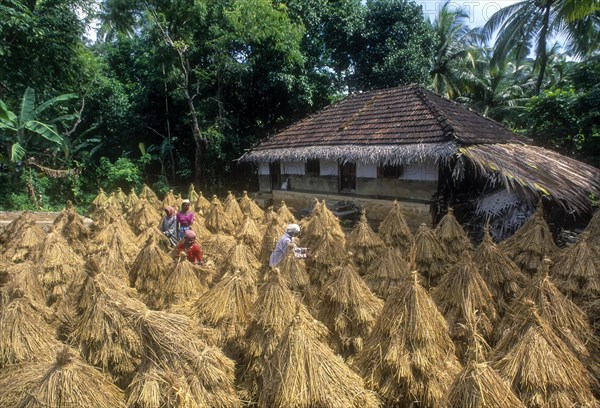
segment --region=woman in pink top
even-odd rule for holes
[[[176,216],[177,220],[177,226],[178,236],[179,240],[183,239],[185,232],[191,228],[194,221],[194,212],[190,208],[190,201],[187,199],[182,201],[181,210],[177,212]]]

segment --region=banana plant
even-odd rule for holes
[[[69,114],[60,116],[45,122],[40,121],[41,114],[47,109],[60,103],[77,97],[77,94],[64,94],[50,99],[36,106],[35,101],[35,90],[29,87],[25,90],[22,100],[19,115],[16,114],[7,107],[4,101],[0,100],[0,161],[7,162],[7,161],[16,162],[22,160],[33,146],[40,144],[63,149],[68,155],[66,139],[57,132],[56,123],[77,119],[79,114]]]

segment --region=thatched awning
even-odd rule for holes
[[[240,158],[241,161],[259,162],[292,161],[305,161],[311,159],[337,160],[343,163],[348,162],[377,163],[395,165],[402,165],[429,159],[442,162],[448,159],[456,152],[458,145],[454,142],[444,142],[440,143],[428,143],[388,145],[353,145],[313,146],[289,148],[276,148],[261,150],[254,150],[247,153]]]
[[[464,155],[476,168],[483,176],[496,175],[500,176],[507,189],[524,188],[537,194],[546,195],[564,207],[578,212],[590,210],[590,193],[600,197],[600,170],[594,167],[552,151],[537,146],[517,144],[485,144],[460,147],[459,153]]]

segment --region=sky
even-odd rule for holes
[[[517,2],[520,0],[500,0],[488,1],[466,0],[450,0],[450,6],[456,9],[461,8],[469,15],[469,26],[473,28],[479,26],[483,26],[490,16],[500,9]],[[445,2],[445,0],[441,1],[437,0],[417,0],[416,3],[422,6],[425,17],[433,21],[439,10]]]

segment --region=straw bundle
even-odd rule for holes
[[[227,253],[219,269],[219,275],[222,276],[228,273],[233,273],[238,271],[246,275],[255,282],[258,282],[259,269],[261,268],[261,264],[252,253],[250,249],[242,242],[240,241],[231,249]]]
[[[457,263],[451,267],[448,273],[442,277],[438,286],[433,289],[432,296],[442,314],[444,315],[449,326],[451,338],[455,341],[458,356],[461,362],[464,358],[467,344],[467,338],[464,328],[475,311],[478,311],[480,332],[485,339],[489,339],[492,334],[497,317],[494,300],[491,293],[468,252],[464,252]]]
[[[524,319],[513,332],[507,332],[496,346],[492,358],[494,367],[511,385],[513,390],[517,395],[527,406],[544,407],[565,407],[570,406],[587,407],[598,406],[591,392],[585,370],[581,363],[569,350],[563,341],[555,334],[546,321],[538,314],[537,309],[531,300],[525,303]]]
[[[415,263],[416,267],[425,278],[426,287],[430,288],[436,286],[440,279],[446,273],[447,267],[451,265],[451,260],[447,254],[445,248],[436,236],[434,232],[424,224],[421,224],[417,233],[414,238],[411,257]]]
[[[235,197],[230,190],[228,194],[224,203],[223,206],[225,212],[234,225],[240,225],[244,220],[244,215]]]
[[[142,313],[135,312],[131,315],[137,322],[137,328],[144,346],[143,361],[132,382],[127,389],[128,397],[128,407],[133,408],[190,406],[195,407],[228,408],[241,407],[234,386],[234,363],[217,348],[208,346],[199,336],[199,331],[193,327],[189,319],[183,315],[154,311],[147,311]]]
[[[35,218],[34,218],[32,213],[28,211],[23,211],[19,216],[7,225],[5,227],[0,235],[0,243],[5,243],[11,239],[18,231],[22,230],[24,226],[35,222]]]
[[[248,215],[255,220],[258,221],[262,220],[264,216],[264,212],[248,195],[247,191],[243,191],[243,195],[239,203],[240,208],[244,214]]]
[[[225,349],[230,353],[237,356],[240,351],[252,306],[257,297],[256,283],[244,273],[237,271],[233,273],[227,273],[209,290],[190,303],[187,314],[204,325],[216,329],[218,334],[217,344]]]
[[[202,247],[203,253],[203,258],[213,262],[216,265],[221,265],[227,254],[237,245],[235,238],[229,235],[219,233],[213,235],[203,243]]]
[[[473,259],[495,300],[498,307],[498,312],[502,315],[509,305],[520,293],[528,278],[522,273],[520,269],[493,241],[489,233],[489,227],[484,228],[484,236],[482,241],[473,254]]]
[[[146,243],[144,247],[139,253],[133,263],[129,271],[129,281],[130,285],[136,288],[142,299],[149,307],[156,308],[162,292],[162,288],[166,277],[172,267],[173,260],[160,248],[156,239],[150,238]]]
[[[128,242],[133,246],[137,241],[137,237],[127,222],[119,213],[110,215],[110,222],[101,229],[97,231],[89,245],[89,252],[96,252],[113,248],[110,243],[114,240],[115,237],[119,237],[119,241],[124,242]],[[108,209],[107,213],[113,211]],[[134,251],[136,256],[138,251]]]
[[[413,237],[411,232],[402,213],[399,203],[395,200],[392,208],[380,224],[378,231],[380,236],[386,244],[400,249],[402,255],[407,255],[411,248]]]
[[[583,309],[589,317],[590,324],[591,324],[597,338],[600,338],[600,298],[596,298],[596,299],[589,301],[584,304]]]
[[[464,251],[468,251],[472,249],[471,243],[466,233],[455,217],[452,208],[449,208],[447,214],[442,218],[435,231],[436,236],[445,248],[450,259],[454,262],[458,260]]]
[[[533,217],[524,224],[513,236],[502,243],[501,247],[509,256],[520,267],[522,271],[533,275],[540,267],[545,256],[552,256],[558,249],[554,243],[551,231],[543,217],[543,207],[540,202],[536,211]]]
[[[279,216],[274,212],[273,207],[274,206],[269,206],[265,212],[264,219],[263,217],[262,223],[265,227],[269,225],[273,222],[275,221],[282,225],[285,225],[285,222],[279,218]]]
[[[299,292],[301,294],[309,301],[314,297],[310,284],[310,277],[307,271],[305,260],[301,258],[296,258],[293,251],[290,247],[286,255],[278,266],[280,272],[290,290]]]
[[[288,224],[298,223],[296,219],[287,206],[284,200],[281,200],[280,206],[277,211],[277,215],[282,222]]]
[[[53,223],[53,229],[62,235],[76,252],[82,255],[86,253],[86,243],[90,234],[89,230],[84,223],[83,219],[75,210],[71,201],[68,201],[65,208]]]
[[[151,204],[143,198],[139,200],[139,204],[129,212],[127,219],[134,233],[138,235],[142,233],[149,228],[159,226],[161,221],[161,216]]]
[[[333,230],[327,229],[323,234],[317,245],[309,248],[315,248],[312,253],[311,262],[313,266],[310,271],[311,277],[311,282],[318,287],[324,284],[329,278],[334,269],[341,266],[345,261],[344,257],[340,254],[346,254],[345,247],[345,237],[340,238]]]
[[[181,254],[169,273],[166,277],[160,291],[161,301],[157,306],[162,309],[169,309],[171,306],[187,302],[208,290],[208,277],[200,275],[198,268],[195,265],[188,261],[185,254]]]
[[[338,219],[326,206],[325,201],[320,204],[316,198],[312,215],[301,225],[301,235],[302,241],[308,248],[316,248],[324,235],[327,232],[336,237],[345,241],[345,234],[341,227]]]
[[[221,203],[216,196],[213,196],[210,207],[207,211],[205,221],[205,225],[209,231],[215,234],[221,233],[230,235],[233,234],[235,228],[233,223],[229,217],[225,212],[223,207]]]
[[[134,207],[140,199],[137,195],[134,188],[132,186],[129,193],[124,200],[123,205],[126,212],[127,212],[134,208]]]
[[[104,372],[108,372],[121,386],[126,386],[129,382],[139,363],[142,349],[141,339],[135,329],[133,322],[125,316],[119,308],[115,306],[115,302],[125,302],[143,311],[144,305],[140,302],[130,298],[113,289],[110,284],[105,284],[107,278],[92,268],[90,268],[82,286],[75,296],[75,313],[68,327],[69,334],[68,341],[71,345],[77,346],[88,363],[101,368]]]
[[[268,265],[270,257],[277,243],[284,233],[285,229],[277,219],[272,219],[270,223],[268,224],[263,236],[261,243],[261,248],[258,257],[259,262],[264,265]]]
[[[118,187],[115,193],[115,196],[118,201],[121,205],[122,206],[124,206],[127,198],[127,195],[122,191],[121,187]]]
[[[84,407],[107,408],[125,408],[123,392],[106,377],[96,369],[90,366],[79,358],[77,353],[66,347],[56,353],[56,361],[39,363],[22,366],[17,366],[0,374],[0,406],[29,408],[44,407]]]
[[[176,209],[179,208],[178,201],[174,194],[173,190],[171,189],[170,189],[165,196],[162,202],[162,204],[161,208],[167,207],[168,206],[176,208]]]
[[[320,320],[325,323],[334,335],[333,342],[335,350],[346,357],[355,354],[361,350],[365,339],[369,334],[381,312],[383,307],[383,301],[374,295],[359,275],[352,264],[348,264],[335,271],[325,285],[321,288],[319,295],[322,302],[320,312]]]
[[[193,205],[195,204],[199,196],[199,194],[195,191],[195,187],[193,183],[191,183],[188,189],[188,192],[187,197]]]
[[[157,226],[152,226],[143,231],[137,238],[137,243],[143,247],[148,240],[151,239],[155,240],[157,243],[159,248],[167,252],[171,250],[172,248],[170,239],[161,232]]]
[[[246,215],[240,227],[237,235],[237,239],[244,243],[252,252],[255,256],[259,255],[263,238],[263,233],[260,231],[255,222],[251,217]]]
[[[553,279],[558,288],[568,297],[574,300],[575,302],[580,303],[600,297],[600,261],[597,250],[590,244],[590,232],[584,232],[578,242],[561,253],[552,270]]]
[[[90,213],[92,214],[101,209],[106,205],[108,201],[108,197],[102,188],[99,188],[99,192],[92,202],[91,205]]]
[[[90,249],[92,259],[96,261],[101,271],[109,273],[113,276],[117,277],[125,282],[128,282],[129,269],[132,263],[135,259],[139,250],[137,240],[133,241],[124,241],[123,236],[118,234],[114,234],[108,243],[107,247],[96,250]]]
[[[349,235],[347,241],[347,249],[351,252],[356,263],[361,269],[377,259],[385,244],[381,239],[371,228],[368,223],[365,212],[362,211],[360,219],[357,225]]]
[[[206,214],[210,206],[210,202],[204,197],[202,192],[199,192],[198,197],[195,202],[195,203],[194,207],[196,211],[202,213],[202,214]]]
[[[45,304],[45,291],[41,282],[41,275],[38,269],[31,260],[17,264],[10,264],[4,267],[4,272],[6,275],[6,281],[0,288],[0,307],[9,300],[13,291],[18,290],[22,291],[25,296],[41,304]]]
[[[420,407],[436,407],[441,405],[442,397],[461,367],[454,354],[454,345],[449,335],[447,323],[426,291],[417,281],[417,272],[413,271],[411,276],[389,296],[377,321],[361,352],[357,356],[355,362],[360,369],[369,387],[378,391],[389,406],[410,406],[418,401]]]
[[[365,281],[371,290],[377,295],[385,300],[395,287],[399,286],[409,275],[409,263],[401,256],[399,248],[391,247],[385,247],[378,258],[371,264],[365,277]]]
[[[359,407],[380,407],[379,401],[374,393],[370,392],[364,387],[363,380],[348,367],[340,357],[335,355],[329,348],[315,337],[298,314],[287,327],[264,372],[263,383],[267,385],[260,394],[258,403],[260,407],[280,408],[295,407],[310,408]]]
[[[49,360],[49,353],[56,352],[61,345],[56,338],[56,329],[52,328],[48,323],[51,317],[51,311],[43,305],[26,296],[23,289],[13,288],[8,294],[9,298],[6,304],[0,306],[0,369],[8,365]]]
[[[48,303],[51,304],[61,299],[74,281],[81,281],[84,264],[84,259],[73,250],[62,236],[56,232],[52,232],[46,236],[39,248],[34,261],[39,265],[39,269],[42,274],[42,283],[46,291],[46,298]]]
[[[478,350],[479,347],[477,343],[484,340],[480,338],[473,339],[479,335],[473,333],[469,333],[469,342],[468,361],[463,369],[454,380],[447,392],[444,398],[443,406],[461,408],[525,408],[525,406],[512,391],[510,387],[501,377],[497,371],[493,369],[489,363],[483,360],[484,356],[482,356]]]
[[[161,201],[158,198],[152,189],[151,189],[145,184],[144,184],[141,192],[140,193],[139,198],[145,198],[155,209],[160,210],[163,208]]]
[[[124,211],[121,203],[118,199],[115,191],[114,191],[109,194],[105,207],[110,206],[116,209],[116,211],[120,212]]]
[[[46,234],[34,221],[29,221],[20,228],[12,233],[10,239],[5,243],[4,256],[12,262],[17,263],[30,259],[35,255],[35,251],[43,241]]]

